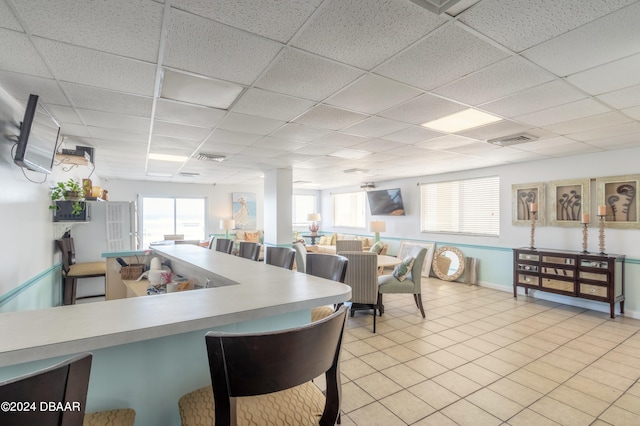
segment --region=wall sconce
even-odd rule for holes
[[[386,232],[386,222],[382,221],[371,221],[370,224],[370,230],[371,232],[375,232],[375,242],[381,241],[380,240],[380,232]]]
[[[221,219],[220,222],[220,228],[225,230],[225,238],[229,240],[229,230],[235,228],[235,220],[233,219]]]

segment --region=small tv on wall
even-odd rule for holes
[[[39,96],[31,94],[29,98],[22,123],[21,123],[14,161],[17,165],[36,172],[45,173],[51,173],[59,136],[60,132],[60,125],[44,106],[38,102]]]
[[[371,215],[385,215],[396,216],[405,215],[404,207],[400,188],[394,188],[396,189],[380,190],[368,191],[367,194]]]

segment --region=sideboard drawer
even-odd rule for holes
[[[518,283],[524,285],[535,286],[539,286],[539,278],[538,276],[523,274],[519,273],[521,274],[518,274]]]
[[[543,278],[541,283],[542,287],[567,292],[574,292],[574,281],[569,281],[559,280],[548,278]]]
[[[534,265],[526,264],[518,264],[518,270],[523,271],[538,272],[538,266]]]
[[[572,269],[567,269],[555,267],[543,266],[541,268],[543,274],[570,277],[574,277],[576,272]]]
[[[580,271],[579,274],[579,278],[584,279],[598,281],[605,283],[609,282],[608,275],[605,273],[596,273],[592,272]]]
[[[590,284],[580,283],[579,290],[580,294],[597,297],[604,298],[608,298],[608,292],[609,288],[605,286],[594,285]]]
[[[576,261],[575,257],[573,257],[567,256],[567,257],[555,255],[543,255],[542,258],[542,262],[545,263],[555,264],[562,265],[570,265],[574,266],[576,265]]]

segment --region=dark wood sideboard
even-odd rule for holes
[[[611,318],[615,318],[615,303],[620,303],[620,312],[624,314],[624,265],[625,255],[588,253],[546,249],[514,248],[514,297],[517,297],[517,287],[524,287],[526,295],[530,289],[609,303]]]

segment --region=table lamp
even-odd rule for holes
[[[233,219],[221,219],[220,222],[220,228],[225,230],[225,238],[229,240],[229,230],[235,228],[235,220]]]
[[[370,230],[371,232],[375,232],[375,242],[381,241],[380,240],[380,232],[386,232],[386,222],[382,221],[371,221],[370,224]]]
[[[307,221],[311,222],[309,226],[309,229],[312,235],[316,236],[319,229],[319,227],[318,222],[321,221],[321,215],[318,213],[309,213],[307,216]]]

